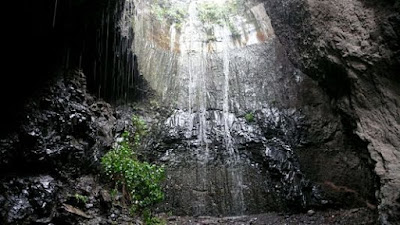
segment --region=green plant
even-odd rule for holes
[[[174,5],[167,1],[163,0],[159,0],[155,2],[154,2],[152,6],[151,7],[151,13],[156,19],[162,23],[167,22],[170,24],[176,23],[176,29],[180,29],[184,20],[188,15],[187,8],[187,6],[185,6],[177,4]]]
[[[198,9],[199,13],[199,19],[205,24],[213,24],[222,26],[226,25],[234,37],[239,37],[240,33],[236,26],[232,21],[232,16],[238,13],[239,8],[240,0],[231,0],[222,6],[221,6],[215,2],[204,2],[200,4]]]
[[[161,183],[164,178],[164,168],[147,162],[142,162],[137,159],[135,152],[139,147],[142,136],[146,134],[147,131],[145,122],[136,116],[132,116],[132,122],[135,128],[135,133],[133,137],[133,144],[129,141],[131,137],[129,132],[124,132],[122,136],[122,142],[115,148],[111,150],[104,156],[102,158],[101,162],[106,175],[114,184],[116,188],[122,190],[124,198],[131,203],[131,211],[133,212],[140,211],[157,203],[163,200],[164,194],[161,188]]]
[[[136,147],[136,148],[140,146],[142,137],[144,137],[147,133],[147,126],[144,120],[139,117],[135,115],[133,115],[132,118],[132,122],[134,129],[135,127],[135,132],[133,138],[134,147]],[[129,133],[127,136],[126,134],[126,138],[129,138]]]
[[[109,179],[114,182],[117,187],[121,187],[123,193],[131,203],[134,211],[148,207],[163,200],[164,195],[161,189],[161,182],[164,176],[164,171],[163,167],[152,165],[146,162],[140,162],[136,157],[129,145],[128,140],[125,135],[124,141],[120,145],[120,146],[108,152],[102,159],[102,164],[106,174]]]
[[[203,3],[199,5],[198,11],[199,13],[198,15],[201,22],[206,23],[214,24],[223,25],[224,20],[227,15],[225,11],[225,7],[219,7],[218,3],[212,2],[203,2]]]
[[[247,122],[253,122],[254,120],[254,114],[251,112],[245,114],[245,118]]]
[[[77,193],[74,195],[74,196],[77,202],[80,202],[86,204],[88,201],[88,197],[83,195],[81,195]]]

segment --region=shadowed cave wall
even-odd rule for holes
[[[130,47],[133,40],[133,31],[130,27],[129,13],[133,11],[134,5],[115,0],[82,0],[78,1],[66,0],[51,0],[37,1],[26,0],[13,3],[14,8],[18,8],[19,13],[8,25],[11,30],[6,35],[8,42],[14,43],[12,48],[7,48],[7,55],[6,66],[13,75],[1,76],[1,100],[6,106],[1,111],[1,120],[5,127],[12,127],[19,115],[22,106],[29,96],[42,87],[59,71],[66,69],[81,69],[87,77],[88,87],[93,94],[113,102],[119,99],[124,101],[129,98],[133,98],[137,71],[136,70],[134,55]],[[6,132],[7,128],[1,130]]]

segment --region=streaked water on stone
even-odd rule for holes
[[[295,101],[287,97],[290,92],[292,97],[297,90],[297,83],[293,75],[302,76],[290,65],[285,65],[280,58],[281,47],[274,34],[269,17],[265,12],[264,5],[237,0],[237,8],[234,14],[226,14],[223,24],[202,22],[199,15],[199,10],[205,2],[215,4],[210,1],[193,1],[178,0],[165,2],[186,7],[187,14],[182,24],[170,23],[155,19],[153,7],[159,3],[155,1],[148,2],[136,1],[135,32],[135,40],[134,49],[139,59],[139,70],[152,89],[159,95],[160,103],[171,109],[171,114],[167,116],[156,125],[157,134],[148,147],[149,154],[154,155],[167,165],[168,178],[166,184],[167,198],[164,208],[178,214],[201,215],[238,215],[248,213],[257,213],[286,206],[283,194],[291,201],[299,201],[305,204],[302,199],[303,189],[307,185],[303,179],[288,141],[298,142],[285,134],[287,115],[291,113],[290,119],[294,123],[301,118],[301,114],[291,108]],[[276,132],[276,136],[271,137],[265,132]],[[229,4],[235,0],[217,4]],[[269,169],[277,170],[272,173]]]

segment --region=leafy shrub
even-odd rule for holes
[[[255,118],[254,120],[254,114],[250,112],[246,114],[245,117],[246,121],[249,122],[254,122]]]
[[[229,29],[234,37],[240,36],[240,33],[236,26],[232,21],[232,16],[238,13],[239,0],[231,0],[222,6],[219,5],[215,2],[204,2],[200,4],[198,9],[199,13],[199,18],[203,24],[214,24],[222,26],[226,25]]]
[[[198,9],[199,13],[199,19],[204,23],[208,23],[222,25],[225,19],[226,15],[225,9],[224,7],[220,7],[214,2],[205,2],[201,4],[200,5]]]
[[[77,202],[80,202],[86,204],[88,201],[88,197],[83,195],[81,195],[77,193],[74,195],[74,196]]]
[[[144,137],[147,133],[147,127],[145,121],[135,115],[133,115],[132,118],[132,124],[135,129],[135,133],[133,139],[134,147],[137,148],[140,146],[142,137]],[[126,138],[129,139],[129,133]]]
[[[181,5],[172,5],[168,2],[164,0],[159,0],[152,4],[151,12],[154,17],[161,22],[168,21],[168,23],[172,24],[173,23],[177,24],[177,28],[180,28],[184,20],[187,16],[188,14],[187,9],[188,8]]]
[[[135,155],[135,151],[140,145],[141,137],[146,134],[146,125],[143,120],[136,116],[131,119],[136,130],[133,139],[134,142],[131,146],[129,132],[124,132],[122,142],[115,148],[109,151],[102,159],[102,163],[106,176],[114,183],[116,187],[121,189],[124,196],[130,203],[133,211],[141,210],[151,206],[163,200],[164,194],[161,188],[161,183],[164,177],[164,168],[159,166],[150,164],[146,162],[140,162]]]

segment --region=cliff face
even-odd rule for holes
[[[357,0],[335,1],[318,1],[308,0],[278,1],[270,0],[263,2],[271,19],[277,35],[284,46],[292,62],[305,73],[317,81],[330,97],[330,105],[336,109],[354,142],[360,142],[364,144],[375,164],[374,169],[380,180],[379,190],[376,194],[379,202],[380,219],[382,223],[395,223],[399,221],[400,155],[400,79],[398,75],[400,59],[399,50],[399,28],[400,24],[399,1],[366,1]]]
[[[192,125],[198,133],[198,145],[215,142],[207,139],[207,134],[214,136],[226,131],[228,114],[232,113],[231,121],[236,121],[235,117],[243,115],[248,111],[256,111],[271,103],[281,109],[292,109],[304,117],[305,125],[302,131],[294,129],[290,132],[305,136],[301,144],[291,145],[298,156],[301,170],[313,181],[320,184],[327,195],[343,206],[366,205],[372,208],[379,205],[381,223],[389,223],[396,220],[398,208],[399,156],[399,78],[396,73],[399,68],[399,25],[398,2],[350,1],[306,1],[298,0],[280,1],[269,0],[265,1],[252,1],[245,4],[254,13],[260,15],[259,8],[266,9],[266,18],[272,25],[268,34],[262,33],[263,39],[260,43],[241,44],[240,35],[250,34],[238,24],[234,24],[239,32],[238,40],[231,39],[240,46],[228,45],[228,57],[223,56],[226,48],[222,43],[227,40],[218,36],[214,39],[198,31],[202,27],[193,19],[193,30],[188,24],[180,26],[179,32],[174,24],[162,25],[149,15],[145,18],[136,18],[136,33],[138,38],[135,47],[139,57],[140,70],[153,88],[160,94],[164,102],[172,102],[180,111],[168,121],[176,124],[169,128],[174,137],[167,135],[167,139],[185,140],[184,134]],[[213,118],[207,114],[212,111],[219,111],[221,131],[211,131],[219,125],[212,125]],[[194,40],[184,36],[191,32],[196,34]],[[225,146],[229,138],[222,137],[221,146]],[[258,65],[245,71],[245,65]],[[256,23],[263,24],[260,19],[255,15]],[[257,58],[258,52],[265,52],[261,58]],[[296,84],[292,82],[297,79],[302,80]],[[228,95],[228,104],[223,103]],[[349,194],[353,200],[346,199]],[[226,60],[230,66],[226,69]],[[226,80],[226,71],[230,74]]]
[[[239,9],[228,15],[224,22],[201,20],[202,1],[180,1],[181,5],[186,5],[187,13],[178,26],[176,20],[168,23],[168,18],[157,19],[158,15],[154,9],[162,6],[158,1],[137,3],[137,13],[135,19],[135,50],[138,57],[139,69],[144,78],[160,97],[152,102],[174,109],[155,125],[154,138],[149,143],[147,155],[166,164],[169,175],[167,182],[167,208],[178,214],[200,214],[242,214],[257,213],[274,210],[302,209],[330,204],[342,207],[368,206],[372,208],[376,205],[375,191],[377,187],[377,180],[373,172],[373,163],[366,148],[367,144],[352,132],[353,119],[343,115],[332,102],[343,92],[348,91],[349,87],[342,87],[339,94],[334,93],[341,80],[329,80],[331,91],[323,89],[316,76],[308,76],[296,67],[301,60],[290,62],[286,49],[287,43],[279,35],[289,39],[297,37],[302,39],[305,34],[284,33],[282,27],[293,30],[291,21],[286,22],[285,12],[306,25],[309,21],[302,21],[303,14],[289,13],[284,4],[269,5],[261,2],[241,1]],[[174,1],[161,1],[171,9]],[[327,196],[320,196],[320,187]],[[275,7],[280,10],[271,13]],[[319,68],[324,65],[315,65]]]

